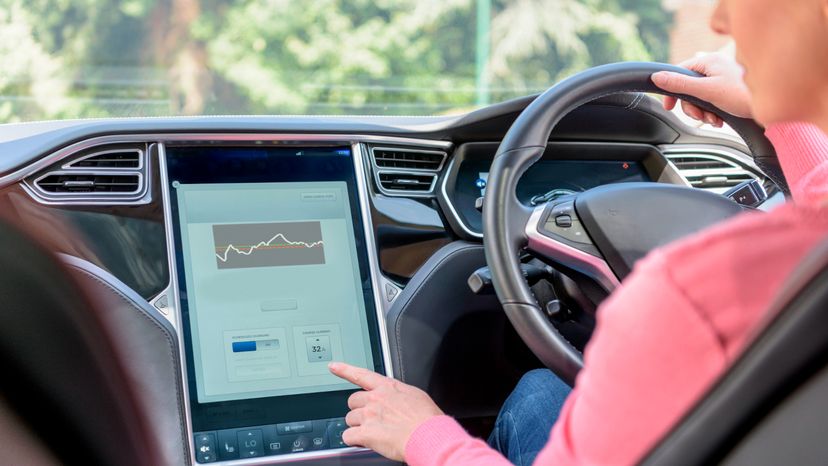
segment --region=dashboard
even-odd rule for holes
[[[132,375],[147,393],[146,404],[169,463],[269,464],[303,460],[336,459],[334,464],[365,464],[368,452],[341,442],[347,398],[357,388],[328,374],[327,362],[341,360],[396,377],[425,389],[449,412],[461,418],[491,417],[520,375],[514,362],[526,360],[505,337],[507,324],[493,296],[471,296],[465,282],[471,272],[484,264],[479,200],[485,193],[488,172],[500,140],[518,113],[532,100],[528,97],[459,116],[419,118],[289,118],[245,117],[108,120],[33,123],[0,127],[0,147],[8,156],[0,159],[0,204],[10,217],[44,232],[61,232],[54,240],[54,251],[98,269],[101,286],[125,295],[142,314],[161,323],[153,332],[169,332],[170,347],[145,348],[171,364],[166,372],[136,355]],[[716,173],[718,183],[761,177],[738,141],[699,135],[654,105],[642,109],[644,98],[593,102],[567,116],[554,132],[543,157],[519,182],[518,197],[527,205],[538,205],[601,185],[628,182],[690,183],[675,159],[704,153],[730,164]],[[177,408],[158,412],[159,399]],[[187,439],[182,446],[168,440],[175,434]],[[435,315],[434,295],[446,303]],[[449,273],[444,270],[459,255],[465,255]],[[479,387],[472,391],[457,386],[461,381]]]
[[[615,183],[660,181],[665,182],[681,182],[660,152],[654,146],[625,143],[610,143],[600,144],[577,142],[549,144],[540,161],[533,165],[521,179],[517,189],[518,199],[527,206],[536,206],[553,200],[559,197],[578,193],[598,186]],[[470,143],[459,146],[444,176],[441,188],[440,199],[446,210],[454,214],[457,226],[471,236],[482,237],[482,216],[480,206],[488,177],[488,171],[497,149],[497,143]]]

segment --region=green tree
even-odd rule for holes
[[[472,107],[475,96],[475,0],[0,0],[0,53],[5,65],[0,71],[0,121],[97,116],[242,113],[409,114],[449,112]],[[586,67],[610,61],[636,59],[665,59],[669,17],[657,0],[492,0],[491,40],[492,52],[488,67],[494,102],[540,90],[566,75]]]

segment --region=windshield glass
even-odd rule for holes
[[[701,51],[715,51],[727,45],[726,39],[713,35],[706,26],[713,0],[131,0],[0,0],[0,122],[97,117],[242,114],[273,115],[298,114],[420,115],[453,114],[543,90],[561,78],[591,66],[625,60],[683,61]]]

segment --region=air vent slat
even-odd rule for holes
[[[742,182],[755,178],[749,174],[745,173],[743,174],[713,175],[686,175],[687,180],[692,186],[702,188],[729,188],[737,185]]]
[[[681,156],[673,156],[669,158],[680,171],[688,170],[707,169],[722,169],[739,168],[738,166],[718,159],[701,155],[685,155]]]
[[[143,154],[141,150],[135,149],[126,149],[124,150],[113,150],[100,152],[81,158],[66,165],[64,168],[85,168],[108,169],[136,169],[141,168]]]
[[[62,173],[60,174],[49,174],[36,181],[35,185],[45,192],[58,194],[63,193],[82,193],[86,192],[127,194],[139,192],[141,184],[141,180],[139,174],[109,175],[100,175],[80,174]]]
[[[428,192],[431,190],[437,175],[405,173],[379,173],[379,183],[385,190],[396,191],[419,192]]]
[[[379,168],[398,169],[408,169],[434,171],[438,171],[441,167],[446,157],[444,152],[418,150],[413,149],[376,147],[371,149],[375,166]]]

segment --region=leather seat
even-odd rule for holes
[[[828,459],[828,442],[824,441],[828,428],[828,309],[828,241],[814,250],[789,278],[782,291],[770,308],[769,321],[736,362],[705,396],[641,463],[645,465],[694,465],[723,464],[732,465],[825,464]]]
[[[0,223],[0,338],[0,433],[4,432],[0,458],[2,464],[47,464],[51,462],[91,465],[152,465],[165,463],[159,453],[160,447],[153,436],[147,412],[143,410],[135,386],[129,382],[126,365],[129,355],[123,353],[101,314],[107,311],[96,305],[60,261],[32,240],[32,236],[4,223]],[[6,448],[12,435],[16,438],[15,448]]]

